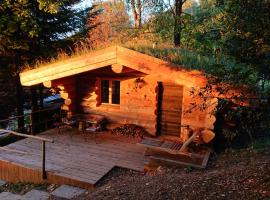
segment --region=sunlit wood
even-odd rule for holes
[[[191,86],[206,83],[206,79],[201,72],[195,70],[190,72],[186,70],[182,67],[178,65],[156,58],[119,46],[115,46],[111,47],[86,54],[81,56],[77,56],[73,58],[70,58],[50,64],[31,70],[21,73],[20,76],[22,85],[29,86],[73,75],[88,71],[106,66],[117,64],[118,66],[122,65],[136,70],[148,74],[161,74],[162,76],[166,76],[170,75],[172,77],[166,77],[176,81],[181,79],[185,80],[187,84]]]
[[[51,81],[52,86],[57,86],[60,90],[60,95],[65,101],[64,109],[76,114],[77,105],[85,112],[97,113],[105,116],[111,121],[121,123],[134,123],[144,127],[151,135],[156,135],[157,129],[157,82],[168,83],[172,86],[167,88],[163,91],[165,97],[162,112],[173,111],[173,112],[162,115],[166,117],[165,123],[161,122],[162,127],[167,127],[165,132],[182,138],[187,141],[188,135],[181,135],[182,130],[181,125],[188,125],[192,128],[202,128],[208,130],[212,130],[215,119],[214,115],[208,113],[213,113],[217,102],[217,98],[207,99],[205,103],[211,106],[205,110],[195,109],[189,110],[192,104],[201,104],[203,100],[199,97],[193,98],[189,95],[192,89],[199,89],[207,84],[207,79],[202,72],[196,70],[188,71],[184,67],[150,56],[125,48],[118,46],[112,47],[71,58],[28,71],[20,74],[23,85],[33,85],[42,82],[47,82]],[[108,68],[109,65],[115,73],[121,73],[122,76],[129,75],[135,76],[135,78],[121,78],[114,75],[116,79],[121,81],[121,93],[120,106],[114,105],[102,105],[100,101],[100,80],[95,75],[91,75],[92,70],[100,68],[100,78],[103,75],[102,70]],[[170,126],[165,125],[170,121]]]
[[[62,105],[61,108],[62,110],[69,111],[69,107],[66,105]]]
[[[51,88],[52,86],[52,82],[50,81],[45,81],[47,82],[43,82],[43,86],[47,88]]]
[[[203,130],[201,133],[203,142],[208,143],[214,139],[215,135],[215,133],[213,131],[209,130]]]
[[[119,64],[115,64],[111,65],[112,70],[116,73],[121,73],[123,69],[123,66]]]
[[[64,105],[71,105],[72,102],[71,99],[65,99],[64,103],[66,104]]]
[[[69,94],[67,92],[61,91],[60,94],[61,98],[66,99],[70,98],[69,97]]]
[[[66,184],[84,188],[92,188],[101,179],[116,166],[138,171],[143,171],[145,159],[143,155],[144,148],[137,145],[135,143],[131,138],[122,137],[122,140],[119,140],[119,136],[115,136],[109,133],[98,134],[97,140],[100,142],[97,144],[93,141],[93,137],[90,135],[83,135],[76,129],[65,129],[61,130],[61,134],[57,134],[57,129],[52,129],[42,133],[42,136],[48,138],[53,138],[55,143],[46,143],[47,155],[46,163],[49,168],[47,172],[48,176],[47,182],[61,185]],[[11,182],[16,182],[19,180],[23,182],[40,183],[44,183],[41,177],[41,161],[40,156],[41,152],[40,147],[35,139],[31,138],[26,138],[28,139],[20,140],[6,147],[14,150],[27,152],[27,154],[22,154],[19,152],[10,152],[1,150],[0,155],[0,164],[1,168],[0,173],[0,179],[1,179]],[[109,149],[113,149],[113,151],[109,151]]]

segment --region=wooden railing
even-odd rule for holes
[[[46,164],[46,142],[54,143],[52,142],[55,142],[51,139],[41,137],[32,135],[24,134],[9,130],[1,129],[0,128],[0,132],[4,132],[17,136],[28,138],[30,138],[41,141],[41,146],[42,168],[42,179],[46,179],[47,178],[46,169],[45,170]],[[19,151],[6,148],[2,148],[4,147],[0,148],[2,150],[14,152],[18,152]],[[22,152],[20,152],[20,153],[24,153]]]
[[[4,127],[1,127],[1,123],[5,124],[15,124],[7,129],[19,132],[27,132],[32,135],[39,132],[41,127],[41,131],[47,130],[57,119],[53,117],[53,114],[61,115],[60,110],[57,108],[46,108],[44,109],[36,110],[29,113],[26,113],[22,115],[18,115],[9,117],[5,119],[1,119],[0,122],[0,129]],[[24,127],[19,127],[16,123],[17,120],[22,118],[25,120],[24,123]],[[38,132],[35,131],[36,128],[38,128]],[[33,121],[34,117],[36,119]],[[29,119],[29,121],[26,120]]]

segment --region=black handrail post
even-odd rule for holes
[[[42,141],[42,179],[47,179],[47,176],[45,168],[45,155],[46,157],[45,150],[46,152],[45,145],[45,141]]]

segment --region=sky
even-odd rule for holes
[[[92,2],[95,2],[95,0],[84,0],[75,7],[80,8],[82,8],[80,9],[86,8],[91,6]],[[199,4],[199,0],[194,0],[198,3],[196,4]]]

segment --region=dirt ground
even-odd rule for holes
[[[160,167],[154,171],[146,173],[142,173],[121,169],[115,169],[91,191],[87,194],[76,199],[77,200],[100,199],[104,200],[109,199],[141,199],[149,200],[153,199],[157,200],[172,199],[222,199],[248,200],[265,199],[270,199],[270,148],[258,151],[241,151],[226,153],[218,155],[213,155],[208,165],[207,169],[203,170],[188,168],[172,168]]]

